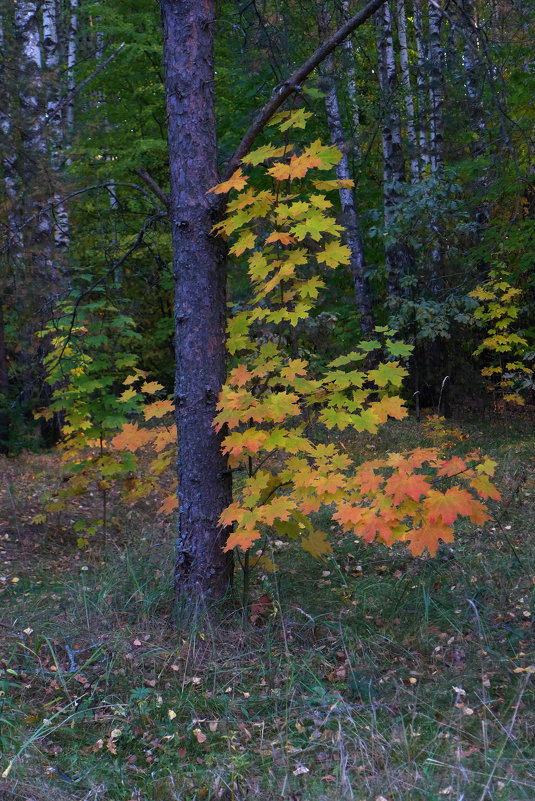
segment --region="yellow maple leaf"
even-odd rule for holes
[[[119,398],[120,403],[121,402],[127,402],[138,395],[137,391],[133,389],[128,389],[123,392]]]
[[[149,394],[153,394],[158,391],[164,389],[163,385],[162,385],[156,381],[146,382],[142,385],[141,390],[144,393]]]
[[[302,548],[314,557],[319,559],[333,552],[332,546],[327,537],[326,533],[316,529],[305,537],[301,539],[300,543]]]
[[[174,411],[174,406],[172,400],[165,400],[156,401],[146,406],[143,410],[143,414],[146,421],[153,418],[161,418],[167,414]]]

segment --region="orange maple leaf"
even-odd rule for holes
[[[257,529],[237,529],[231,533],[225,545],[223,550],[226,551],[232,550],[233,548],[238,547],[244,551],[248,550],[255,541],[261,536],[261,532]]]
[[[176,444],[177,440],[177,434],[176,427],[172,427],[168,428],[162,428],[156,429],[153,446],[155,451],[158,453],[162,451],[168,444]]]
[[[421,555],[426,548],[431,556],[434,556],[436,552],[441,540],[445,542],[452,542],[454,538],[453,528],[441,522],[437,522],[433,523],[425,522],[421,528],[411,530],[405,533],[400,539],[402,541],[407,541],[411,553],[415,556]]]
[[[240,191],[243,189],[246,184],[248,179],[243,173],[242,169],[238,168],[228,180],[217,185],[208,190],[208,193],[224,194],[233,189]]]
[[[239,387],[243,386],[251,379],[253,374],[251,373],[245,364],[240,364],[229,373],[227,384],[233,384]]]
[[[452,524],[458,516],[467,516],[473,519],[473,515],[484,510],[482,505],[466,490],[458,487],[454,487],[447,490],[443,493],[437,490],[431,489],[424,501],[424,506],[427,517],[430,523],[441,521],[447,525]],[[480,513],[477,519],[481,519]]]
[[[279,232],[275,231],[266,238],[265,245],[273,242],[281,242],[281,244],[285,245],[297,242],[296,238],[287,233],[283,232]]]
[[[149,442],[153,439],[153,432],[147,429],[140,429],[136,423],[126,423],[119,434],[112,438],[111,443],[114,450],[128,450],[134,452]]]
[[[178,499],[176,493],[173,493],[165,498],[161,505],[157,511],[157,514],[169,514],[173,511],[178,508]]]
[[[394,504],[398,505],[407,497],[417,501],[429,492],[430,485],[421,474],[407,473],[401,470],[394,473],[386,482],[384,488],[385,492],[392,497]]]
[[[280,181],[284,180],[304,177],[309,169],[322,166],[322,161],[318,158],[304,152],[301,156],[292,155],[289,163],[279,162],[272,166],[267,172],[275,178]]]
[[[467,468],[466,462],[461,458],[457,456],[454,456],[441,464],[438,470],[438,476],[446,476],[450,477],[458,474],[466,470]]]

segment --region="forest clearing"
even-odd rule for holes
[[[527,2],[476,0],[0,0],[0,224],[0,801],[338,801],[527,801],[535,797],[534,614],[535,390],[533,8]]]

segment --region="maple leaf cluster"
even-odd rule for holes
[[[349,263],[350,255],[327,194],[348,182],[312,178],[314,171],[330,170],[340,158],[340,151],[317,140],[297,154],[293,148],[264,145],[243,161],[252,167],[264,163],[264,174],[272,183],[272,189],[255,189],[241,167],[230,180],[214,188],[214,192],[234,191],[226,217],[214,227],[218,234],[231,238],[230,253],[246,262],[251,291],[250,303],[228,321],[228,349],[237,361],[221,391],[214,426],[226,431],[222,447],[238,479],[234,501],[222,513],[220,523],[231,530],[225,547],[247,549],[271,532],[300,540],[303,547],[318,558],[332,549],[325,533],[314,528],[313,515],[326,504],[342,528],[369,542],[406,542],[413,554],[434,553],[440,541],[451,541],[456,518],[466,517],[479,526],[489,518],[482,499],[500,497],[491,480],[495,464],[476,455],[443,457],[438,448],[419,449],[355,465],[341,445],[317,443],[311,434],[318,425],[329,430],[375,433],[390,417],[401,421],[408,413],[399,392],[407,372],[403,364],[413,348],[394,339],[394,332],[387,327],[375,328],[376,339],[361,342],[353,351],[332,361],[321,375],[314,375],[306,358],[291,358],[286,349],[287,333],[309,315],[324,283],[322,272]],[[281,117],[283,125],[290,126],[292,114]],[[304,124],[302,115],[295,117],[298,125]]]

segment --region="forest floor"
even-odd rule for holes
[[[289,542],[275,541],[271,555],[279,570],[255,575],[252,588],[253,614],[243,614],[238,600],[212,620],[200,616],[194,627],[178,631],[171,618],[172,524],[156,522],[151,507],[115,511],[109,541],[79,550],[68,513],[45,522],[40,517],[40,495],[59,475],[55,455],[29,454],[0,463],[0,770],[0,801],[241,801],[246,799],[300,801],[526,801],[535,798],[535,736],[533,606],[535,583],[535,437],[532,421],[464,422],[470,449],[478,447],[499,462],[498,484],[504,499],[492,507],[495,519],[480,530],[465,524],[452,548],[442,546],[436,558],[411,558],[406,551],[365,546],[338,535],[334,556],[317,562]],[[423,445],[422,427],[406,421],[350,445],[364,454]]]

